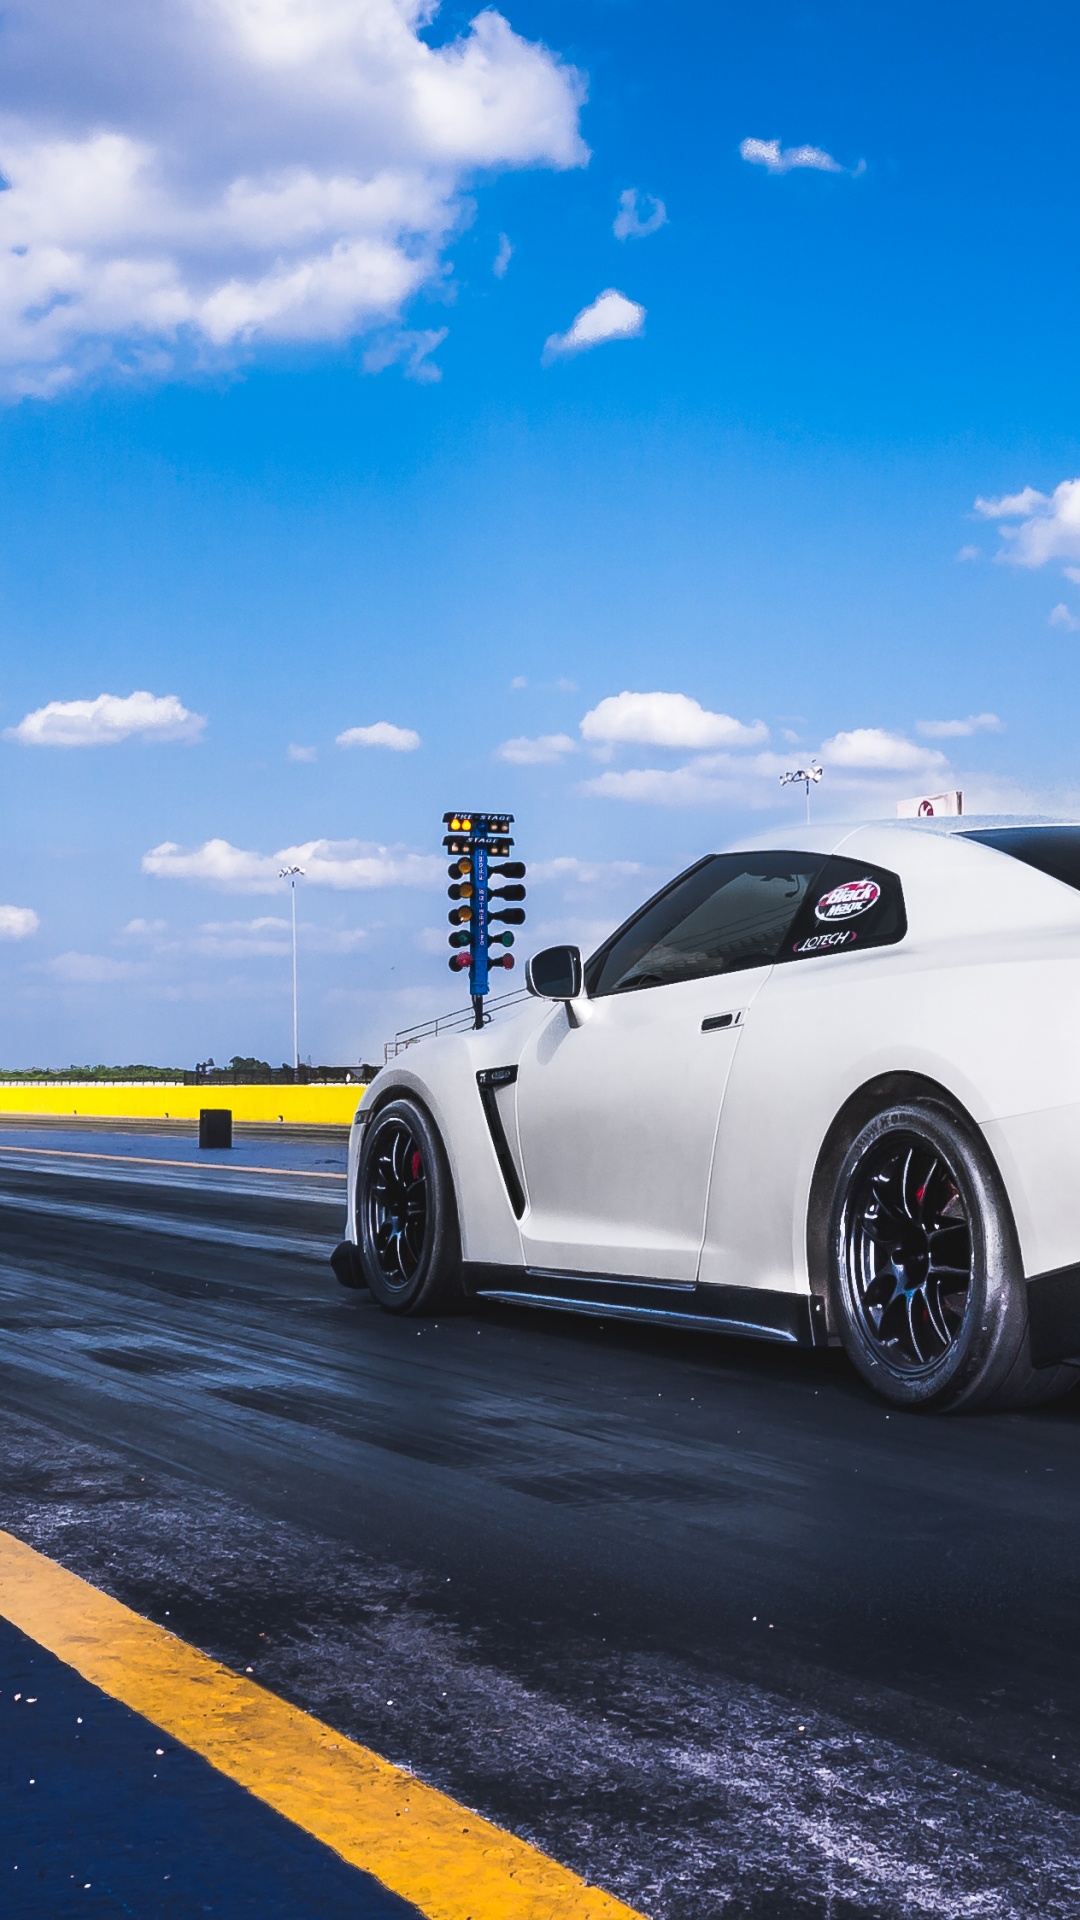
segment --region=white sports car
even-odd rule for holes
[[[347,1239],[334,1254],[335,1273],[395,1313],[426,1313],[463,1295],[807,1345],[842,1343],[861,1376],[893,1405],[942,1409],[1033,1405],[1080,1379],[1080,825],[984,824],[963,820],[796,829],[781,842],[707,856],[656,894],[587,961],[570,945],[539,952],[527,968],[532,1000],[476,1032],[438,1035],[392,1061],[366,1090],[351,1132]]]

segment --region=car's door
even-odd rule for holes
[[[521,1228],[527,1265],[548,1271],[644,1278],[692,1287],[696,1280],[716,1132],[728,1073],[745,1020],[824,857],[808,852],[711,856],[643,908],[588,964],[585,996],[567,1008],[559,1003],[531,1037],[519,1062],[516,1090],[517,1131],[528,1197]]]
[[[781,1287],[791,1273],[793,1208],[809,1150],[816,1155],[822,1128],[836,1111],[830,1104],[823,1123],[817,1090],[831,1091],[851,1060],[866,1058],[888,1001],[890,975],[879,951],[902,941],[908,928],[902,885],[896,872],[845,854],[824,861],[791,926],[759,998],[726,1093],[714,1158],[698,1284]],[[805,1244],[805,1216],[795,1222],[795,1235]]]

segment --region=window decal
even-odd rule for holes
[[[795,954],[804,954],[839,949],[856,941],[858,935],[853,928],[815,934],[795,943],[792,950]]]
[[[815,905],[815,918],[822,922],[845,921],[864,914],[876,905],[881,896],[881,887],[868,876],[858,880],[844,882],[824,894]]]

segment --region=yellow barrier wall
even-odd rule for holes
[[[108,1118],[197,1120],[201,1107],[230,1108],[235,1122],[282,1123],[292,1125],[349,1125],[365,1088],[362,1084],[315,1086],[185,1086],[161,1084],[89,1083],[82,1084],[0,1083],[0,1116],[45,1115]]]

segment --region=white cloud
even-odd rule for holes
[[[978,546],[971,544],[965,544],[959,549],[955,556],[956,561],[962,563],[977,562],[983,557],[982,551]]]
[[[145,971],[144,966],[137,962],[118,960],[105,956],[69,951],[57,956],[48,963],[48,969],[55,978],[66,984],[110,985],[140,977]]]
[[[620,194],[619,207],[613,226],[614,236],[618,239],[647,237],[660,229],[667,221],[666,209],[663,201],[651,195],[640,195],[636,189],[627,189]],[[643,209],[646,202],[650,210],[646,214]]]
[[[423,384],[438,383],[442,377],[441,369],[428,358],[447,338],[448,328],[443,328],[414,331],[398,329],[376,341],[364,352],[363,365],[366,372],[376,374],[395,364],[401,364],[406,377]]]
[[[26,715],[16,727],[6,730],[5,737],[30,746],[77,747],[114,745],[132,736],[161,741],[193,741],[207,724],[205,718],[187,710],[175,695],[156,697],[143,690],[125,697],[103,694],[92,700],[54,701]]]
[[[40,924],[39,916],[32,908],[7,905],[0,905],[0,941],[19,941],[34,935],[39,930]]]
[[[492,271],[496,278],[502,279],[506,274],[514,250],[508,236],[504,233],[500,233],[498,250],[492,265]]]
[[[866,727],[838,733],[823,743],[820,752],[826,766],[880,772],[936,772],[948,765],[945,756],[937,750],[921,747],[899,734],[877,727]]]
[[[120,938],[145,939],[158,939],[167,931],[168,925],[167,921],[161,918],[149,921],[142,917],[137,917],[125,924],[120,933]]]
[[[287,757],[292,762],[302,764],[310,764],[317,762],[317,751],[315,747],[299,745],[291,742],[287,749]]]
[[[610,770],[585,783],[585,791],[601,797],[673,807],[713,805],[740,797],[737,782],[718,779],[692,765],[669,770],[648,768],[619,771]]]
[[[421,737],[415,730],[399,727],[387,721],[380,721],[370,725],[355,727],[345,730],[336,737],[336,744],[341,747],[376,747],[398,752],[412,752],[421,746]]]
[[[968,737],[978,732],[1003,732],[1003,722],[993,713],[985,712],[977,715],[970,715],[965,719],[959,719],[917,722],[916,730],[926,738],[938,739]]]
[[[546,48],[518,37],[499,12],[482,10],[461,35],[432,46],[423,35],[437,8],[420,0],[115,0],[104,11],[71,6],[70,0],[13,0],[6,23],[5,113],[0,116],[0,167],[9,186],[0,196],[0,385],[10,393],[49,394],[103,367],[153,375],[246,351],[259,342],[334,342],[394,321],[411,294],[442,279],[445,243],[469,215],[463,192],[479,170],[578,166],[588,157],[577,127],[583,80]]]
[[[291,953],[290,922],[282,916],[263,915],[248,921],[207,922],[202,924],[188,944],[190,951],[212,958],[284,957]],[[303,951],[338,954],[352,952],[366,943],[368,936],[365,930],[326,928],[301,920],[298,926],[298,938]]]
[[[974,510],[983,517],[997,521],[1004,545],[997,558],[1028,568],[1039,568],[1051,560],[1080,560],[1080,479],[1062,481],[1050,496],[1028,486],[1016,494],[996,499],[979,497],[974,504]],[[1000,523],[1019,521],[1015,526]]]
[[[643,332],[646,315],[646,309],[613,288],[601,293],[593,303],[579,312],[566,333],[549,335],[544,351],[544,360],[576,353],[609,341],[634,338]]]
[[[212,921],[201,923],[194,933],[170,934],[167,920],[136,918],[122,928],[118,940],[148,949],[159,957],[192,954],[211,959],[286,958],[291,952],[290,920],[282,915],[261,915],[247,920]],[[298,922],[298,936],[303,951],[336,954],[352,952],[365,944],[369,937],[365,929],[324,927],[303,919]]]
[[[772,174],[782,174],[797,169],[808,169],[836,173],[845,171],[840,164],[826,151],[811,145],[782,148],[779,139],[766,140],[747,138],[740,143],[739,151],[742,158],[750,163],[764,166]]]
[[[1021,517],[1025,517],[1046,506],[1049,500],[1048,496],[1029,486],[1017,493],[996,498],[978,497],[974,504],[974,511],[984,517],[997,520]]]
[[[1048,624],[1053,627],[1060,628],[1070,631],[1077,631],[1080,627],[1080,620],[1073,614],[1065,603],[1059,602],[1052,608],[1048,617]]]
[[[761,721],[747,726],[728,715],[705,710],[697,700],[684,694],[667,692],[637,693],[626,691],[605,698],[586,714],[581,723],[582,738],[591,742],[659,745],[666,747],[703,750],[712,747],[738,747],[759,744],[768,737],[768,730]]]
[[[150,850],[141,861],[142,872],[158,877],[198,882],[229,893],[278,893],[281,889],[280,872],[283,867],[299,864],[305,871],[304,885],[327,886],[337,890],[360,890],[406,886],[426,887],[438,884],[444,870],[439,858],[357,841],[316,840],[267,854],[237,848],[218,837],[188,851],[169,841]]]
[[[283,956],[291,953],[291,932],[289,920],[275,916],[261,916],[249,921],[213,922],[203,923],[191,944],[195,951],[212,957]]]
[[[510,764],[521,765],[533,765],[554,763],[567,754],[577,751],[575,741],[564,733],[535,737],[518,737],[507,740],[497,749],[497,757]]]

